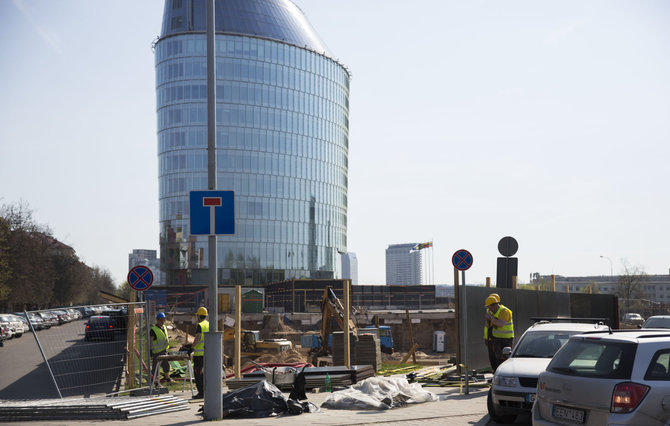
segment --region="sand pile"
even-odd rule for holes
[[[264,318],[264,326],[262,330],[260,330],[260,335],[262,339],[279,338],[288,334],[297,333],[302,333],[301,331],[296,329],[284,323],[283,315],[279,314],[273,314],[271,315],[266,315]]]
[[[307,358],[297,350],[293,349],[277,354],[265,354],[256,359],[255,362],[260,363],[294,363],[307,362]]]

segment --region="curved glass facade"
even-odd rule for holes
[[[219,284],[260,284],[292,278],[331,278],[340,276],[337,251],[346,251],[349,73],[343,66],[327,56],[283,41],[261,38],[255,35],[216,34],[217,104],[217,190],[235,190],[236,234],[218,237]],[[158,136],[161,265],[167,285],[207,284],[207,237],[189,235],[189,191],[207,189],[207,101],[206,34],[194,31],[163,36],[155,45]],[[173,5],[194,7],[205,2],[194,0],[166,0],[166,12]],[[237,5],[272,4],[284,5],[287,1],[246,0],[230,2]]]

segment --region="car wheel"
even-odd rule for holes
[[[492,388],[490,388],[488,393],[487,400],[487,407],[488,413],[490,418],[496,422],[506,424],[513,423],[516,419],[517,415],[499,415],[495,412],[495,408],[493,404],[492,395]]]

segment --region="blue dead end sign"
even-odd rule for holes
[[[465,249],[461,249],[456,251],[452,257],[452,263],[454,267],[458,270],[464,271],[468,269],[472,266],[473,261],[473,257],[471,253]]]
[[[234,200],[234,191],[190,191],[190,215],[191,235],[229,235],[235,233]]]
[[[152,286],[153,280],[153,274],[151,270],[146,266],[140,265],[132,268],[128,274],[127,281],[130,287],[137,291],[142,291],[146,290]]]

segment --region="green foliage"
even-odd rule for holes
[[[130,297],[131,289],[127,281],[125,281],[115,290],[114,294],[127,300],[130,300]]]
[[[72,248],[56,240],[47,226],[38,224],[33,220],[31,210],[25,203],[21,202],[16,204],[0,206],[0,311],[12,311],[26,308],[30,309],[81,304],[100,303],[104,301],[98,297],[98,292],[101,288],[112,293],[115,289],[110,273],[96,267],[91,268],[81,262]]]

